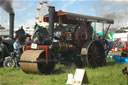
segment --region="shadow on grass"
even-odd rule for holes
[[[57,69],[56,69],[50,74],[54,74],[52,75],[57,74],[57,75],[60,74],[65,73],[65,70],[61,68]]]
[[[106,60],[106,61],[105,65],[102,66],[101,67],[113,66],[119,63],[115,63],[115,61],[113,60]],[[100,66],[96,67],[92,67],[88,65],[84,66],[84,68],[95,69],[99,67],[100,67]]]
[[[64,65],[61,67],[57,68],[56,67],[52,73],[53,75],[55,74],[59,75],[57,74],[67,73],[68,72],[69,73],[76,69],[77,67],[73,64],[69,64],[71,65]]]

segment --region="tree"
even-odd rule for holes
[[[4,27],[0,25],[0,29],[6,29]]]
[[[119,28],[122,29],[128,29],[128,27],[121,27],[123,28]]]

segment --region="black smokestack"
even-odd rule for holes
[[[49,32],[52,37],[53,40],[53,35],[54,23],[54,17],[55,11],[55,7],[51,6],[49,6]]]
[[[0,7],[2,7],[5,11],[9,13],[13,13],[14,12],[13,9],[12,4],[12,0],[0,0]]]
[[[10,25],[9,34],[11,38],[13,38],[14,26],[14,18],[15,14],[14,13],[10,13]]]
[[[14,26],[14,15],[15,17],[14,11],[12,5],[12,0],[0,0],[0,7],[2,7],[5,11],[9,13],[10,14],[9,18],[10,16],[10,28],[9,26],[10,30],[9,28],[9,34],[11,38],[13,38],[13,34]]]

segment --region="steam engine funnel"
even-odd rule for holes
[[[10,13],[10,25],[9,29],[10,27],[9,31],[9,35],[12,39],[13,38],[14,26],[14,18],[15,14],[14,13]]]
[[[50,38],[53,39],[53,35],[54,23],[54,19],[55,11],[55,7],[51,6],[49,6],[49,27],[48,31],[49,29],[49,33],[52,37]]]

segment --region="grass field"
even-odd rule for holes
[[[62,65],[57,65],[55,69],[52,74],[48,75],[32,74],[26,74],[20,69],[12,68],[14,69],[8,69],[0,68],[0,85],[66,85],[66,82],[68,73],[73,73],[74,75],[75,69],[76,68],[66,68]],[[126,65],[127,64],[116,64],[112,61],[110,59],[106,66],[94,69],[88,68],[88,67],[83,69],[86,69],[87,75],[89,80],[89,84],[86,85],[128,85],[127,82],[127,80],[126,75],[123,75],[122,70]]]

